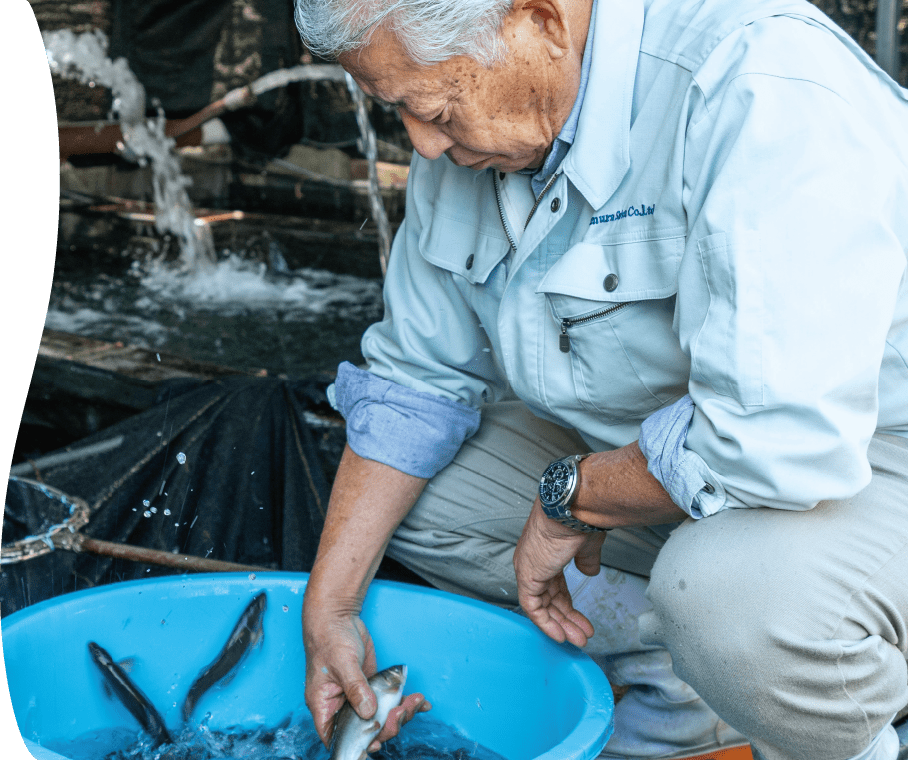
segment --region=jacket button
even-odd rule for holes
[[[613,292],[617,288],[619,280],[618,276],[613,273],[607,276],[604,281],[603,285],[605,290],[609,292]]]
[[[550,208],[553,213],[558,211],[560,207],[560,199],[556,197],[552,200]]]
[[[470,254],[466,262],[466,269],[468,270],[472,269],[474,262],[474,255]]]
[[[711,484],[707,483],[703,486],[703,491],[708,494],[713,494],[715,491],[715,489]]]

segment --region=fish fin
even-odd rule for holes
[[[117,661],[117,663],[126,673],[130,673],[134,670],[136,663],[136,657],[128,657],[121,660]]]

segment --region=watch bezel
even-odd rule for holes
[[[561,458],[551,462],[543,473],[540,479],[539,494],[542,505],[552,509],[568,508],[575,497],[579,481],[578,466],[578,455]],[[551,498],[551,482],[554,478],[553,471],[562,469],[567,470],[566,476],[560,479],[564,483],[557,497]]]

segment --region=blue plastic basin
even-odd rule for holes
[[[226,687],[207,692],[193,714],[197,717],[211,712],[210,728],[274,726],[290,714],[309,716],[304,704],[304,655],[301,639],[301,613],[307,573],[271,573],[180,576],[116,584],[62,596],[17,612],[3,621],[2,643],[13,710],[24,739],[42,746],[117,727],[138,728],[138,724],[122,705],[105,694],[99,673],[88,655],[87,641],[96,641],[116,659],[134,658],[131,677],[174,729],[181,724],[180,707],[193,679],[220,651],[244,607],[261,589],[268,593],[264,641]],[[379,668],[405,662],[409,673],[405,692],[422,691],[433,703],[432,717],[450,724],[466,736],[511,760],[593,760],[611,735],[613,703],[610,687],[601,670],[577,648],[552,642],[521,616],[486,604],[434,590],[392,582],[373,582],[362,615],[374,638]],[[62,757],[48,752],[49,760]]]

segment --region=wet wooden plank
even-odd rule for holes
[[[236,374],[264,376],[268,373],[264,369],[247,371],[207,362],[198,361],[162,352],[128,346],[120,342],[109,342],[55,330],[45,329],[42,336],[38,357],[49,372],[55,361],[78,365],[67,368],[67,372],[85,379],[88,385],[92,385],[88,378],[97,377],[100,383],[103,376],[89,370],[118,374],[120,378],[105,378],[114,386],[122,386],[127,378],[152,387],[162,381],[177,378],[211,379]],[[109,391],[102,391],[99,396],[116,396],[122,388],[113,388]],[[77,369],[80,364],[86,369]]]

